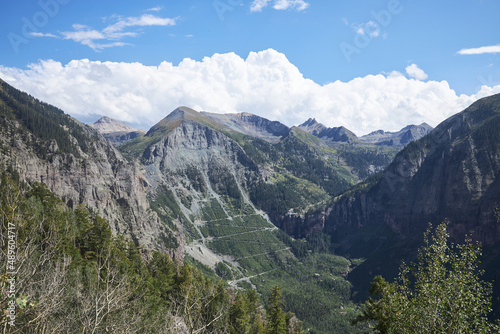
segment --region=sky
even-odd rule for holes
[[[360,135],[379,129],[395,131],[409,124],[427,123],[435,126],[448,117],[462,110],[478,99],[500,92],[500,1],[496,0],[321,0],[152,0],[134,1],[34,0],[12,1],[2,0],[0,15],[0,78],[43,101],[53,104],[83,122],[92,122],[105,115],[146,130],[181,105],[216,113],[250,112],[291,126],[300,124],[312,116],[329,127],[342,125]]]

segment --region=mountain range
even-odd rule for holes
[[[326,333],[334,331],[349,332],[349,320],[356,312],[355,300],[366,297],[368,284],[376,274],[393,274],[403,258],[412,259],[418,246],[417,238],[429,223],[436,224],[447,219],[453,239],[459,241],[472,230],[472,237],[483,243],[488,251],[484,262],[488,277],[495,278],[500,234],[495,211],[500,199],[500,95],[484,98],[432,129],[426,124],[408,126],[397,132],[376,131],[360,138],[344,127],[328,128],[312,118],[295,128],[251,114],[215,114],[180,106],[144,133],[105,117],[88,127],[57,109],[17,90],[0,80],[0,160],[5,169],[14,172],[27,183],[43,182],[71,208],[82,204],[108,220],[113,233],[122,235],[143,248],[144,254],[153,249],[163,251],[179,261],[188,261],[224,279],[233,287],[255,289],[265,297],[271,286],[280,285],[288,306],[310,328]]]

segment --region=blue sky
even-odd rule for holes
[[[479,98],[499,91],[500,83],[500,2],[496,0],[431,1],[427,0],[351,0],[322,1],[315,0],[209,0],[134,1],[25,0],[3,2],[0,14],[0,77],[21,89],[58,106],[85,122],[105,114],[144,128],[150,126],[178,102],[215,112],[252,112],[293,125],[311,113],[329,126],[343,125],[362,133],[381,127],[391,131],[406,123],[425,121],[435,124]],[[243,90],[259,90],[255,83],[260,80],[267,89],[249,101]],[[170,103],[154,94],[161,87],[169,87]],[[145,87],[155,82],[155,87],[131,92],[134,79]],[[193,82],[206,97],[198,97],[186,82]],[[87,78],[81,82],[82,91],[72,84],[79,75]],[[232,73],[239,73],[250,80],[232,78]],[[141,112],[137,111],[145,100],[149,105]],[[284,100],[275,104],[276,96],[267,92],[278,94]],[[103,87],[96,91],[90,90],[101,83]],[[160,69],[162,62],[172,67]],[[426,109],[433,108],[437,109],[431,115]],[[259,55],[254,60],[249,59],[250,54]],[[91,103],[92,98],[103,103]],[[345,101],[345,108],[337,101]],[[359,102],[350,106],[353,99]]]

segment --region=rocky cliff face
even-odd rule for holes
[[[258,215],[265,230],[274,227],[263,212],[257,210],[248,197],[248,189],[261,179],[259,168],[236,141],[224,134],[228,129],[204,115],[186,107],[181,107],[175,110],[153,127],[145,136],[127,144],[122,149],[128,152],[134,152],[141,163],[148,186],[148,197],[152,199],[159,211],[179,220],[182,225],[182,230],[188,235],[190,240],[185,249],[190,256],[213,268],[217,263],[229,260],[227,256],[215,252],[209,244],[220,228],[213,227],[214,222],[220,221],[221,226],[228,222]],[[227,228],[235,229],[234,224]],[[242,225],[241,229],[248,228]],[[239,266],[234,262],[234,267]]]
[[[258,169],[251,159],[247,157],[241,147],[235,142],[223,134],[209,127],[194,121],[184,121],[164,137],[158,142],[146,148],[142,155],[141,160],[142,164],[147,168],[154,168],[162,174],[168,172],[176,174],[184,174],[190,167],[195,168],[202,174],[205,181],[208,180],[209,171],[213,168],[222,168],[227,169],[232,176],[239,182],[240,186],[245,187],[248,181],[257,175]],[[151,178],[151,183],[156,184],[155,178]]]
[[[3,83],[0,92],[0,110],[2,117],[0,136],[0,156],[3,166],[12,168],[27,182],[43,182],[58,196],[72,208],[82,204],[108,220],[114,233],[123,235],[146,248],[164,250],[182,260],[182,250],[183,237],[177,233],[178,241],[174,248],[163,241],[173,234],[151,209],[145,191],[148,184],[137,163],[128,161],[106,140],[94,130],[65,115],[54,107],[39,102]],[[46,120],[47,129],[30,128],[30,124],[26,122],[25,114],[20,112],[22,106],[32,118],[39,117]],[[47,131],[53,131],[60,128],[57,139],[44,140],[41,136]],[[65,122],[63,126],[53,119]],[[70,144],[70,149],[63,149]]]
[[[435,224],[447,219],[451,222],[450,229],[452,236],[459,238],[470,231],[474,230],[474,238],[490,246],[500,240],[500,227],[494,216],[494,207],[500,200],[500,181],[498,177],[500,172],[500,94],[478,101],[464,111],[446,120],[426,136],[415,142],[410,143],[404,150],[400,152],[378,180],[372,185],[368,184],[361,190],[354,190],[340,197],[331,207],[325,225],[325,230],[332,233],[337,229],[348,226],[354,228],[374,224],[385,224],[394,231],[403,235],[408,235],[422,230],[429,221]]]

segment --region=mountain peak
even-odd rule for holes
[[[314,118],[309,118],[308,120],[298,126],[300,128],[308,127],[311,126],[320,125],[320,123]]]
[[[95,122],[88,125],[97,130],[99,133],[104,134],[114,133],[121,132],[127,133],[132,132],[144,132],[143,130],[139,130],[132,127],[124,123],[106,116],[103,116]]]
[[[359,138],[364,142],[384,146],[406,146],[409,142],[417,140],[429,133],[433,128],[425,122],[418,125],[412,124],[406,126],[400,130],[396,132],[388,132],[381,130],[374,131]]]
[[[201,114],[195,110],[185,106],[180,106],[171,112],[164,120],[172,121],[177,120],[186,120],[196,118]]]
[[[106,116],[102,116],[101,118],[97,120],[94,124],[107,123],[111,123],[115,121],[115,120],[112,119]]]
[[[174,110],[159,122],[150,129],[146,135],[149,136],[158,131],[163,132],[169,132],[180,124],[186,121],[192,121],[203,124],[212,128],[217,129],[221,128],[220,124],[216,123],[210,118],[206,116],[204,112],[199,112],[191,108],[184,106],[180,106]]]
[[[357,140],[356,135],[346,128],[342,126],[329,128],[322,124],[317,122],[315,118],[310,118],[306,121],[297,127],[317,137],[328,141],[339,142],[347,142],[349,143]]]

